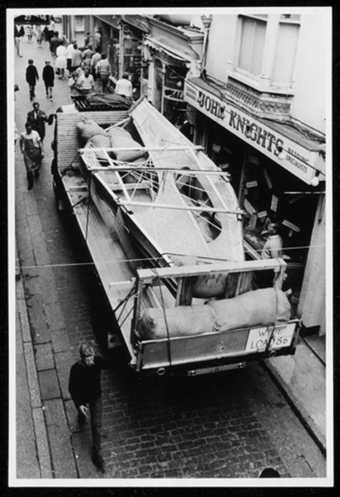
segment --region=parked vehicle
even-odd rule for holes
[[[116,343],[114,336],[118,334],[129,357],[129,365],[138,373],[174,374],[181,373],[192,375],[241,367],[251,360],[258,360],[275,355],[294,354],[300,322],[290,319],[290,306],[287,293],[282,290],[287,263],[281,259],[247,261],[243,248],[242,214],[226,174],[221,172],[202,151],[188,140],[149,103],[143,98],[129,110],[57,113],[56,120],[53,173],[54,189],[58,208],[70,213],[94,263],[100,284],[112,312],[112,329],[104,332],[107,344]],[[270,272],[272,283],[263,285],[261,275]]]

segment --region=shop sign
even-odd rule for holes
[[[171,88],[172,87],[164,87],[164,98],[175,101],[179,102],[183,102],[184,100],[184,95],[183,90]]]
[[[275,131],[241,110],[223,101],[213,94],[195,86],[191,83],[185,82],[184,94],[184,98],[187,102],[225,128],[276,162],[308,184],[310,184],[316,171],[307,164],[314,164],[316,153],[306,149],[288,138],[279,134]]]

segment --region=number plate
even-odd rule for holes
[[[265,349],[269,340],[271,331],[274,327],[261,327],[250,329],[246,346],[246,352],[263,352]],[[274,350],[290,346],[291,342],[293,338],[296,325],[296,323],[289,323],[289,324],[281,326],[274,328],[273,335],[269,349]]]

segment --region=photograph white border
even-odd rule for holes
[[[333,181],[332,164],[332,81],[331,65],[332,57],[332,7],[257,7],[217,7],[211,8],[201,7],[169,8],[164,7],[142,8],[86,8],[87,14],[157,14],[166,13],[223,14],[233,14],[242,12],[269,13],[280,10],[281,13],[311,13],[316,14],[320,11],[329,13],[329,35],[328,40],[329,50],[326,54],[328,71],[326,94],[326,295],[326,416],[327,423],[326,432],[327,459],[326,464],[326,478],[282,478],[274,481],[270,479],[260,481],[256,478],[246,479],[199,478],[139,479],[19,479],[16,476],[16,316],[15,267],[16,262],[15,249],[15,179],[14,170],[15,166],[14,147],[14,82],[14,18],[27,12],[27,8],[6,9],[7,27],[7,90],[8,162],[8,256],[9,322],[9,448],[8,483],[10,487],[203,487],[331,487],[334,483],[334,437],[333,401],[333,248],[332,186]],[[30,8],[30,14],[45,15],[84,15],[84,8],[46,8]]]

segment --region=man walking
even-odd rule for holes
[[[50,63],[50,61],[46,61],[42,73],[42,78],[44,82],[45,86],[46,93],[46,97],[50,99],[51,100],[53,99],[52,90],[53,92],[55,74],[54,70]]]
[[[72,57],[72,66],[71,71],[73,72],[79,67],[80,67],[82,60],[82,54],[78,47],[78,46],[75,42],[73,46]]]
[[[100,49],[98,47],[93,55],[92,54],[91,61],[91,69],[92,75],[94,79],[95,80],[97,76],[96,71],[96,67],[98,63],[101,59]]]
[[[33,110],[27,113],[27,121],[31,126],[33,130],[37,131],[40,137],[41,141],[42,144],[46,133],[45,123],[50,121],[49,120],[47,116],[44,112],[40,110],[40,106],[38,102],[34,102],[33,105]]]
[[[22,41],[25,33],[24,30],[23,26],[20,27],[20,30],[16,24],[15,26],[15,43],[17,55],[20,57],[22,57],[22,51],[21,49],[22,45]]]
[[[35,88],[36,84],[39,79],[39,77],[38,72],[33,60],[29,58],[28,63],[28,65],[26,69],[26,80],[29,86],[29,92],[31,102],[34,99],[35,95]]]
[[[71,75],[72,71],[72,56],[74,48],[73,47],[73,43],[71,42],[67,45],[65,53],[66,61],[66,65],[69,75]]]
[[[69,390],[71,397],[74,402],[78,412],[78,421],[80,426],[83,426],[88,416],[88,410],[90,411],[93,448],[92,449],[92,461],[103,474],[105,471],[104,461],[101,452],[101,421],[102,413],[101,390],[101,369],[109,367],[109,362],[100,357],[95,355],[95,351],[93,346],[87,343],[82,343],[79,348],[80,356],[80,360],[71,366],[69,381]]]
[[[102,84],[102,90],[104,94],[106,92],[109,80],[109,76],[111,75],[111,66],[109,62],[105,53],[104,52],[101,56],[101,60],[97,63],[96,70],[96,72]]]
[[[27,131],[20,135],[20,149],[24,157],[24,162],[26,170],[28,185],[28,190],[32,189],[33,185],[34,179],[39,177],[39,169],[40,171],[42,157],[41,152],[41,140],[39,135],[37,131],[33,130],[30,123],[26,123],[25,127]]]

